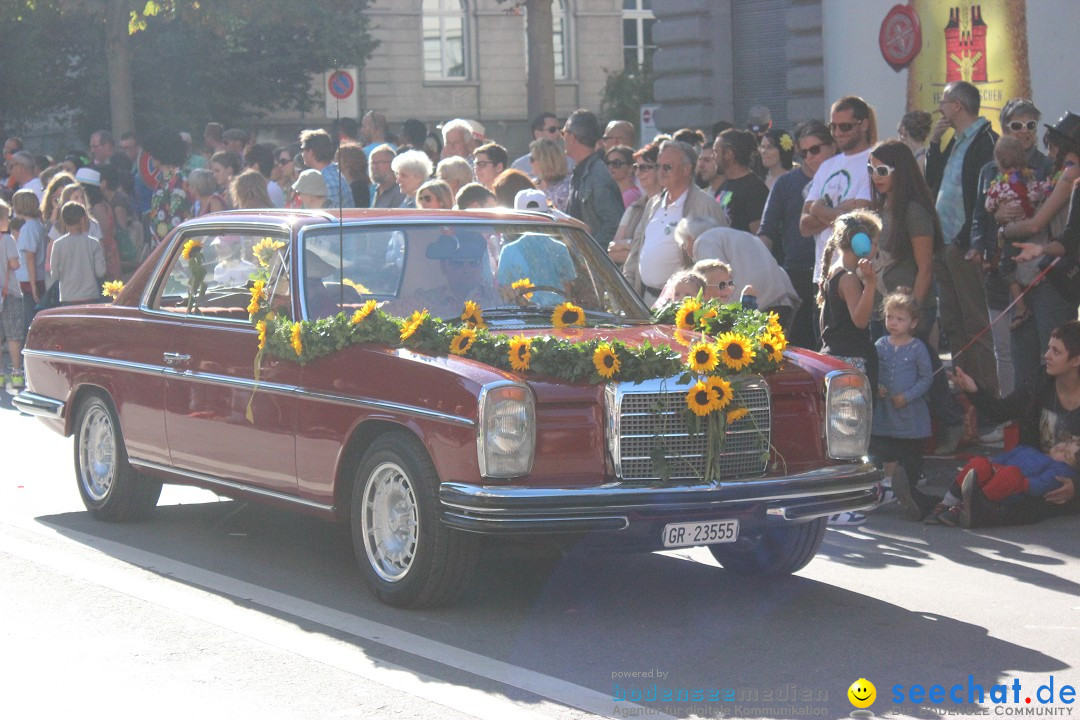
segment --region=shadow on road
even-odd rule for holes
[[[456,607],[430,611],[402,611],[380,605],[367,591],[354,561],[347,529],[272,508],[227,501],[160,507],[151,522],[120,525],[99,524],[83,512],[41,517],[38,521],[90,545],[85,537],[105,539],[371,620],[606,693],[619,686],[730,689],[747,698],[781,688],[814,693],[827,718],[848,714],[847,685],[861,677],[894,681],[962,682],[970,675],[987,689],[1007,675],[1060,672],[1070,664],[1035,650],[989,636],[986,628],[945,616],[913,611],[849,589],[798,576],[752,580],[736,578],[709,564],[671,555],[566,554],[491,545],[465,599]],[[897,518],[862,529],[860,538],[829,532],[822,556],[859,568],[920,564],[933,554],[1013,576],[1022,581],[1075,594],[1075,584],[1018,562],[1052,564],[1057,562],[1015,541],[942,528],[925,529]],[[421,672],[430,672],[430,664],[378,645],[346,637],[367,652]],[[454,683],[489,688],[491,683],[457,668],[439,671]],[[662,679],[620,680],[616,673],[658,671],[668,674]],[[311,632],[326,632],[325,628],[285,616]]]

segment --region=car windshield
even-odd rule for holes
[[[581,230],[554,224],[500,223],[483,222],[327,226],[305,230],[301,236],[305,311],[308,318],[326,317],[354,307],[368,299],[386,300],[386,311],[403,317],[424,308],[434,316],[448,319],[461,315],[466,301],[478,303],[490,325],[514,327],[549,327],[553,307],[568,302],[584,309],[588,325],[649,323],[649,312],[602,250]]]

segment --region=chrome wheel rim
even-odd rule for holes
[[[84,415],[79,437],[80,459],[80,481],[88,496],[96,503],[106,500],[116,476],[116,435],[112,420],[108,412],[102,406],[94,405]]]
[[[407,575],[415,559],[419,526],[419,511],[413,486],[404,470],[397,463],[387,462],[379,465],[371,474],[365,486],[361,520],[365,549],[370,564],[379,577],[388,582],[398,582]]]

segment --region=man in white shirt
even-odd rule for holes
[[[670,140],[661,145],[657,162],[659,183],[665,190],[650,200],[643,213],[649,220],[638,225],[624,268],[624,273],[633,286],[643,287],[642,296],[650,306],[659,296],[669,277],[686,266],[683,253],[675,239],[674,228],[682,218],[689,215],[700,215],[712,217],[722,226],[728,225],[723,209],[710,194],[697,187],[692,181],[697,158],[694,149],[686,143]]]
[[[876,118],[873,109],[859,96],[847,96],[835,102],[831,109],[831,121],[829,127],[839,153],[822,163],[808,187],[799,227],[804,236],[814,235],[816,239],[815,263],[813,279],[816,284],[829,270],[820,266],[825,245],[831,235],[833,222],[841,215],[857,208],[868,207],[872,199],[870,178],[867,167],[871,147],[877,140]]]

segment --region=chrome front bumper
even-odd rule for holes
[[[440,487],[443,523],[458,529],[487,534],[544,534],[627,530],[634,525],[694,519],[702,517],[721,518],[725,516],[763,514],[763,522],[799,522],[846,511],[866,510],[880,502],[882,472],[867,461],[852,464],[832,466],[793,475],[742,480],[641,485],[615,482],[606,485],[583,488],[534,488],[489,486],[444,482]]]
[[[12,402],[15,407],[27,414],[53,420],[62,420],[64,416],[65,403],[51,398],[26,391],[22,391],[13,398]]]

